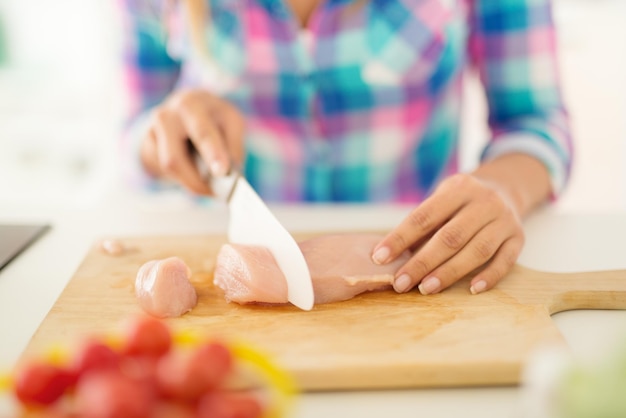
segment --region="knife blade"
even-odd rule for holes
[[[296,241],[277,219],[244,177],[237,170],[231,170],[229,175],[211,178],[211,186],[217,198],[227,202],[229,209],[228,240],[233,243],[262,246],[267,248],[272,254],[286,279],[288,291],[288,301],[303,310],[311,310],[314,304],[314,295],[311,277],[306,261]]]

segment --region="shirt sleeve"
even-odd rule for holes
[[[488,121],[492,137],[480,156],[485,161],[503,154],[519,152],[532,155],[546,165],[551,178],[553,198],[561,193],[569,178],[572,156],[572,143],[567,112],[564,106],[560,91],[556,48],[556,36],[549,0],[471,0],[469,45],[470,55],[484,85],[489,109]]]
[[[125,117],[121,139],[120,150],[124,177],[134,186],[148,187],[157,185],[142,168],[139,153],[141,141],[146,133],[151,109],[163,101],[174,88],[179,78],[181,63],[168,53],[166,22],[168,0],[118,0],[123,30],[122,43],[122,72],[126,96],[125,105]]]

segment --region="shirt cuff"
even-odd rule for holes
[[[513,132],[500,135],[487,145],[481,156],[481,161],[488,161],[503,155],[514,153],[521,153],[529,155],[537,159],[545,165],[549,173],[551,185],[551,198],[554,200],[562,193],[566,185],[568,178],[568,165],[558,150],[554,148],[546,138],[529,132]]]

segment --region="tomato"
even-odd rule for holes
[[[160,401],[156,406],[150,418],[197,418],[194,408],[192,404],[176,402]]]
[[[234,360],[230,351],[224,344],[217,342],[210,342],[199,346],[192,355],[192,362],[196,364],[197,369],[202,371],[203,378],[206,383],[207,387],[212,388],[221,384],[228,374],[232,371]]]
[[[94,370],[86,375],[78,382],[75,395],[76,414],[82,418],[116,418],[120,417],[131,418],[142,418],[150,416],[156,401],[154,392],[148,387],[143,385],[138,381],[125,375],[120,371],[112,369],[105,370]]]
[[[142,317],[128,324],[120,350],[116,351],[101,340],[93,338],[85,341],[75,353],[67,368],[41,362],[27,363],[15,376],[15,396],[26,406],[44,407],[41,411],[46,415],[88,418],[136,418],[145,417],[156,418],[174,416],[185,418],[260,418],[262,410],[259,400],[249,394],[233,393],[219,389],[234,366],[234,359],[228,347],[219,342],[210,342],[175,350],[169,328],[159,319],[148,317]],[[53,404],[67,392],[68,402],[60,402]]]
[[[33,408],[23,412],[25,412],[23,416],[29,418],[78,418],[65,408],[58,406],[50,406],[45,408]]]
[[[170,397],[189,400],[197,399],[205,392],[220,385],[233,367],[233,360],[230,351],[222,343],[212,342],[200,346],[185,353],[174,352],[161,358],[157,367],[157,381],[162,393]]]
[[[126,339],[123,352],[128,355],[137,355],[160,356],[166,353],[170,350],[172,343],[171,332],[165,323],[155,318],[147,316],[143,316],[131,321],[126,331]]]
[[[120,355],[111,348],[102,342],[97,340],[89,340],[85,342],[77,353],[72,362],[72,369],[78,378],[88,371],[96,369],[105,369],[117,367],[120,361]]]
[[[155,393],[157,392],[158,388],[156,376],[156,370],[158,359],[150,356],[138,356],[136,357],[124,357],[120,363],[119,369],[125,376],[129,378]]]
[[[14,389],[16,397],[25,405],[38,405],[40,406],[49,405],[57,401],[74,382],[73,374],[66,370],[56,366],[44,363],[29,363],[19,370],[15,377]]]
[[[250,394],[219,391],[210,391],[200,398],[197,407],[197,418],[260,418],[263,412],[262,408],[258,400]]]

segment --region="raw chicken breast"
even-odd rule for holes
[[[266,247],[246,245],[224,244],[218,254],[214,276],[214,283],[225,291],[227,300],[242,303],[252,302],[287,303],[287,286],[285,278],[270,251]]]
[[[113,256],[118,256],[122,255],[125,251],[125,247],[121,241],[113,239],[106,239],[101,242],[101,249],[107,254]]]
[[[370,260],[374,246],[384,237],[380,234],[368,233],[357,234],[341,234],[320,236],[299,243],[312,277],[316,303],[320,304],[348,300],[363,292],[391,289],[395,272],[411,257],[408,250],[391,263],[384,265],[376,265]],[[214,283],[225,291],[226,300],[242,303],[262,302],[269,303],[287,303],[287,287],[285,279],[270,251],[263,247],[232,244],[225,244],[218,255],[214,279]]]
[[[138,271],[135,282],[135,293],[141,308],[151,315],[162,318],[180,316],[194,308],[197,303],[197,292],[190,282],[191,272],[188,266],[179,257],[171,257],[165,259],[148,261]]]
[[[363,292],[391,289],[395,273],[403,265],[408,261],[411,255],[408,250],[391,263],[384,265],[377,265],[370,259],[374,248],[385,236],[372,233],[360,233],[358,234],[341,234],[320,236],[298,243],[307,262],[313,282],[316,303],[326,303],[347,300]]]

